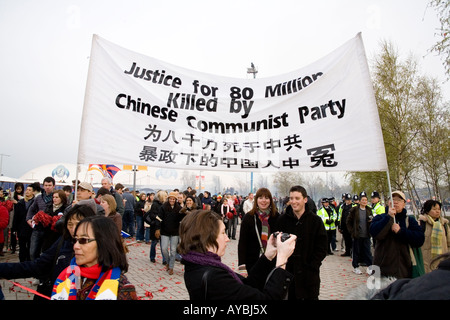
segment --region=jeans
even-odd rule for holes
[[[38,230],[36,229],[32,231],[32,233],[30,241],[30,257],[33,262],[35,260],[40,257],[42,245],[43,244],[44,230]]]
[[[150,251],[150,255],[149,253],[150,259],[152,261],[156,259],[156,246],[159,240],[157,239],[153,240],[151,240]]]
[[[125,210],[125,211],[122,217],[122,230],[130,234],[131,238],[135,236],[135,228],[134,226],[135,222],[134,215],[134,211],[129,210]]]
[[[227,236],[231,239],[235,239],[236,234],[237,222],[238,216],[234,216],[233,219],[229,219],[227,223],[228,226],[227,231]]]
[[[372,259],[370,238],[356,238],[354,239],[353,240],[352,261],[352,265],[355,269],[356,268],[358,267],[360,262],[365,264],[368,266],[372,265]]]
[[[136,240],[143,241],[144,239],[144,228],[143,217],[141,216],[136,216]]]
[[[168,262],[169,268],[169,269],[173,269],[175,262],[177,246],[179,241],[179,236],[171,236],[161,235],[161,248],[164,259]],[[169,250],[169,246],[170,248],[170,253]]]

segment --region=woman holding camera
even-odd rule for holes
[[[280,299],[285,298],[291,281],[292,275],[285,270],[287,260],[294,250],[296,237],[294,234],[282,243],[281,234],[276,238],[272,235],[268,240],[266,250],[249,273],[247,278],[242,277],[221,262],[220,258],[224,256],[227,244],[230,240],[226,234],[224,224],[220,215],[208,210],[203,210],[187,215],[180,224],[180,242],[178,249],[182,257],[182,262],[185,266],[185,284],[192,300],[247,300]]]

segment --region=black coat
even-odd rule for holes
[[[327,249],[327,236],[322,219],[310,210],[306,203],[304,214],[298,219],[294,214],[291,206],[286,207],[286,213],[280,216],[277,221],[276,230],[297,235],[296,246],[294,252],[288,260],[287,266],[287,270],[294,275],[294,282],[289,293],[289,299],[317,299],[319,295],[320,285],[320,267],[324,258],[326,257]]]
[[[13,219],[12,230],[17,233],[17,237],[30,238],[33,229],[30,227],[26,220],[27,211],[33,202],[34,198],[27,202],[23,199],[19,200],[17,204],[14,205],[14,215]]]
[[[261,246],[256,233],[255,224],[255,220],[257,225],[259,233],[259,237],[261,236],[262,228],[262,223],[260,219],[255,215],[250,214],[246,214],[243,219],[241,223],[239,239],[238,246],[238,265],[246,265],[246,270],[249,271],[255,264],[257,262],[261,252]],[[275,227],[277,219],[279,215],[278,213],[276,216],[272,216],[268,219],[271,234],[275,231]]]
[[[160,230],[161,226],[160,225],[160,220],[158,219],[157,218],[160,211],[160,207],[162,206],[162,203],[158,200],[155,199],[152,203],[150,210],[149,210],[144,214],[143,218],[146,223],[150,225],[150,239],[152,240],[156,240],[159,238],[156,238],[155,233],[156,230]]]
[[[184,218],[185,214],[180,213],[181,207],[177,201],[172,209],[168,201],[165,201],[160,208],[158,215],[162,221],[161,222],[161,230],[160,228],[161,235],[170,236],[179,236],[179,226],[182,219]]]
[[[181,260],[185,267],[184,280],[191,300],[264,300],[271,299],[280,300],[285,298],[292,279],[292,275],[284,269],[279,268],[275,269],[266,283],[266,279],[274,267],[276,258],[270,261],[263,255],[258,261],[249,273],[247,279],[238,275],[244,284],[239,283],[235,278],[224,269],[217,267],[200,265]],[[207,279],[202,281],[204,274],[208,271]]]

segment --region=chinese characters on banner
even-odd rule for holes
[[[78,163],[106,163],[144,165],[177,169],[251,171],[386,171],[387,165],[379,118],[361,36],[358,35],[325,57],[302,69],[278,76],[258,79],[234,79],[189,70],[122,48],[94,34],[82,121],[78,159]]]

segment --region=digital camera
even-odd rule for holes
[[[283,242],[290,238],[290,234],[288,233],[286,233],[282,232],[281,239],[282,243]],[[275,236],[273,237],[277,237],[280,232],[276,232],[272,234]]]

